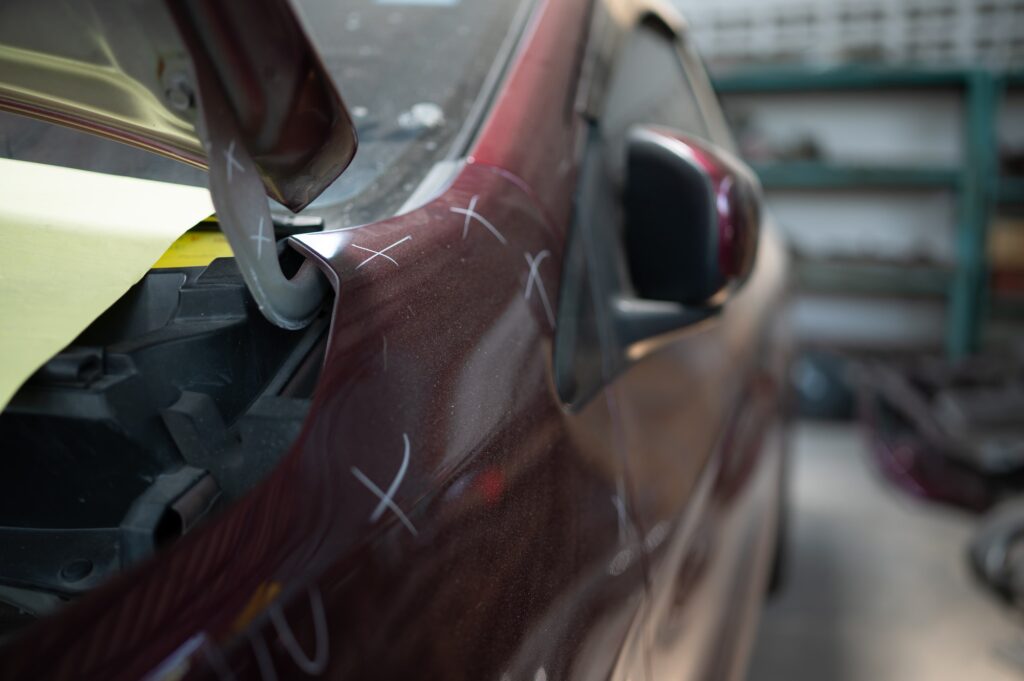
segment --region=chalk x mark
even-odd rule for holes
[[[393,498],[407,471],[410,457],[410,442],[407,434],[403,433],[404,447],[403,461],[387,492],[384,492],[357,467],[352,467],[351,471],[354,476],[375,495],[381,500],[370,516],[370,522],[377,522],[386,510],[390,509],[413,535],[417,536],[418,532],[406,515],[393,500]]]
[[[248,637],[255,656],[260,673],[260,676],[263,681],[278,681],[278,677],[274,663],[266,643],[259,634],[248,633]]]
[[[224,152],[224,154],[227,166],[227,178],[229,183],[231,183],[233,179],[233,169],[237,168],[239,172],[245,172],[245,169],[241,163],[234,157],[235,140],[232,140],[228,147]]]
[[[467,238],[469,227],[472,221],[475,220],[481,224],[487,229],[499,240],[502,245],[507,245],[507,240],[502,234],[494,225],[475,210],[479,197],[478,195],[473,195],[467,208],[450,208],[450,212],[465,216],[463,230],[463,240]]]
[[[281,642],[290,655],[297,666],[308,675],[315,676],[321,675],[325,670],[329,659],[328,633],[325,609],[319,589],[314,586],[309,588],[308,593],[313,619],[315,635],[315,652],[312,658],[308,657],[298,643],[290,626],[284,617],[279,603],[275,602],[270,609],[270,618]]]
[[[359,269],[373,260],[378,257],[382,257],[388,260],[398,267],[399,263],[385,253],[390,250],[403,243],[412,239],[410,235],[399,240],[379,251],[369,248],[360,246],[356,244],[351,244],[353,247],[373,254],[357,265],[355,269]]]
[[[553,310],[542,278],[539,272],[539,267],[542,261],[551,254],[548,250],[543,250],[533,257],[530,253],[523,254],[526,260],[530,269],[524,296],[525,300],[529,300],[535,284],[538,294],[542,302],[547,318],[552,329],[555,327],[555,320]]]
[[[207,640],[206,645],[202,646],[203,654],[209,667],[213,670],[220,681],[237,681],[237,678],[228,664],[222,652],[213,641]]]
[[[618,521],[618,532],[620,545],[625,543],[627,538],[627,530],[628,526],[627,515],[624,500],[618,493],[611,495],[611,501],[616,510]]]
[[[272,243],[274,241],[264,234],[264,217],[261,216],[259,220],[258,230],[256,235],[250,236],[251,239],[257,242],[257,258],[262,259],[262,251],[263,243],[266,242]]]

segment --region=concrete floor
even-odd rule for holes
[[[1021,681],[1024,677],[1024,628],[1016,618],[974,583],[963,554],[975,521],[970,515],[912,499],[880,478],[868,457],[864,434],[852,425],[806,423],[798,425],[791,467],[789,561],[784,590],[765,607],[748,681],[875,681],[924,679],[930,681]]]

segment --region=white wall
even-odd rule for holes
[[[691,23],[699,46],[713,64],[757,60],[801,59],[818,63],[841,63],[857,57],[904,63],[983,64],[996,67],[1024,66],[1024,44],[1019,40],[1024,31],[1024,0],[673,0]]]
[[[793,62],[819,66],[858,61],[941,66],[1024,67],[1024,0],[673,0],[690,22],[692,34],[713,71]],[[743,122],[740,145],[753,154],[794,147],[811,138],[823,161],[839,165],[913,167],[955,169],[963,163],[964,107],[960,92],[922,89],[864,92],[728,95],[723,103],[732,122]],[[767,203],[799,256],[820,260],[861,260],[950,265],[955,261],[956,197],[951,189],[891,189],[826,191],[768,190]],[[805,340],[877,347],[941,347],[945,326],[945,303],[940,297],[932,300],[804,294],[792,310],[797,336]],[[1009,95],[997,121],[1000,146],[1024,151],[1024,92]]]

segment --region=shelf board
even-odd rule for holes
[[[898,67],[851,65],[818,68],[796,65],[792,66],[757,67],[720,74],[713,79],[715,89],[720,93],[843,90],[926,87],[959,87],[965,84],[972,71],[965,69],[921,69]]]
[[[942,297],[948,293],[953,280],[953,271],[949,267],[938,264],[847,260],[825,260],[797,259],[794,264],[795,282],[800,290],[813,293],[882,296],[927,297]]]
[[[792,92],[809,91],[963,87],[976,75],[983,71],[967,68],[952,68],[942,69],[876,65],[851,64],[831,67],[814,67],[798,65],[753,67],[719,74],[713,79],[714,88],[720,93]],[[1013,70],[1000,74],[1010,86],[1024,85],[1024,71]]]
[[[753,168],[767,189],[808,189],[827,188],[834,189],[857,188],[955,188],[960,177],[959,170],[946,168],[845,166],[813,161],[754,163]]]

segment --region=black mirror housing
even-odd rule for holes
[[[739,160],[709,144],[668,129],[644,126],[630,130],[627,151],[628,178],[625,193],[625,243],[631,278],[640,299],[674,302],[689,306],[720,305],[749,275],[754,263],[761,220],[761,193],[759,183],[751,170]]]

